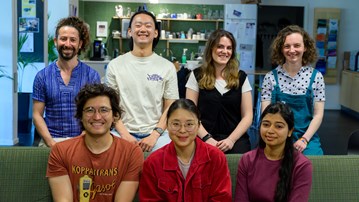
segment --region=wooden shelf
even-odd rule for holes
[[[170,21],[179,21],[196,22],[224,22],[224,20],[222,19],[187,19],[171,18],[156,18],[157,20]],[[130,17],[122,17],[114,16],[113,19],[130,19]]]
[[[220,28],[219,27],[219,23],[224,22],[224,20],[222,19],[183,19],[163,18],[157,18],[157,20],[164,22],[165,26],[163,29],[168,30],[172,30],[171,27],[171,22],[185,22],[202,23],[207,22],[214,23],[213,26],[216,29]],[[185,39],[175,38],[171,39],[165,38],[167,39],[160,39],[161,41],[165,41],[166,43],[166,48],[169,49],[171,43],[173,43],[194,44],[207,41],[207,39]],[[130,38],[114,37],[112,38],[118,40],[119,40],[120,53],[123,53],[123,49],[122,47],[123,43],[122,40],[125,40]],[[131,19],[128,17],[123,17],[113,16],[114,21],[115,20],[125,20]]]

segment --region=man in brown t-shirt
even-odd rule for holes
[[[54,201],[122,201],[133,201],[135,195],[138,188],[139,178],[142,168],[144,158],[141,148],[138,146],[112,135],[110,131],[116,121],[120,119],[121,109],[119,106],[119,98],[117,92],[111,88],[103,84],[90,84],[81,89],[76,98],[76,116],[80,121],[84,134],[80,136],[55,144],[51,151],[48,163],[46,176],[48,177]]]

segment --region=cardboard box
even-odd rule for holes
[[[349,70],[350,55],[351,53],[349,51],[345,51],[344,53],[343,64],[343,70]]]

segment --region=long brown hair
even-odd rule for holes
[[[225,80],[227,84],[227,88],[239,88],[239,76],[238,71],[239,67],[239,63],[236,57],[236,41],[231,33],[222,29],[218,29],[211,34],[207,42],[206,47],[204,53],[204,58],[202,66],[200,68],[200,79],[198,82],[200,88],[209,90],[214,89],[216,79],[214,61],[212,57],[212,53],[219,43],[219,42],[222,37],[226,37],[231,40],[232,46],[232,53],[231,57],[223,71]]]

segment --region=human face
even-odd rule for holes
[[[212,57],[214,61],[215,65],[224,66],[227,64],[230,59],[232,55],[233,51],[232,43],[230,39],[224,36],[222,37],[221,37],[218,44],[213,48],[212,53]]]
[[[169,135],[174,144],[177,149],[181,149],[182,150],[194,146],[194,141],[197,135],[199,125],[199,121],[195,115],[191,112],[187,110],[183,109],[176,109],[176,110],[172,112],[172,113],[168,119],[167,127],[169,132]],[[178,126],[179,124],[179,129],[177,128]]]
[[[54,39],[55,44],[60,58],[65,60],[68,61],[76,57],[82,45],[82,41],[80,41],[79,34],[79,33],[76,28],[69,26],[62,26],[58,31],[58,37]]]
[[[146,14],[139,14],[134,17],[134,18],[132,22],[131,27],[128,31],[128,34],[132,37],[134,42],[134,46],[138,46],[142,47],[147,46],[151,46],[152,49],[152,45],[153,41],[158,35],[158,30],[155,29],[155,25],[153,20],[152,17]]]
[[[290,137],[292,133],[292,130],[289,130],[288,125],[281,115],[279,114],[281,113],[276,113],[274,114],[268,113],[262,120],[260,127],[260,132],[262,140],[266,143],[266,147],[275,148],[284,148],[286,141],[287,137]]]
[[[299,33],[293,33],[287,36],[283,45],[282,52],[286,60],[286,63],[297,64],[301,64],[303,55],[306,50],[305,45],[304,47],[303,36]]]
[[[94,137],[98,137],[103,136],[110,133],[111,132],[109,132],[113,122],[115,121],[114,118],[111,108],[110,99],[106,96],[96,96],[98,97],[91,98],[86,102],[83,109],[82,118],[81,120],[85,129],[87,135],[93,136]],[[89,109],[93,109],[95,113],[88,113]],[[105,113],[107,109],[108,113]]]

